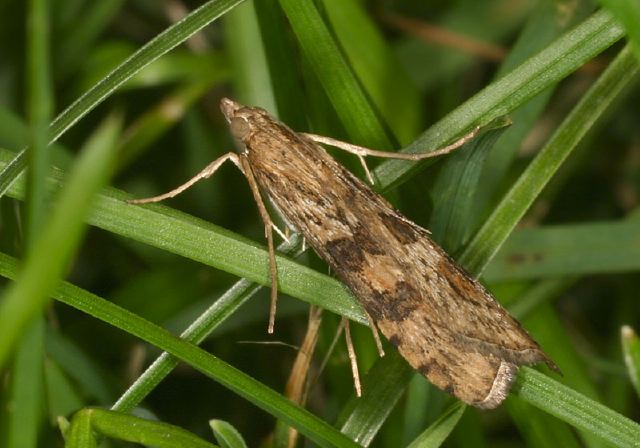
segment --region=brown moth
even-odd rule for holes
[[[233,161],[247,176],[266,226],[272,267],[272,285],[276,283],[271,223],[260,195],[267,195],[291,226],[297,229],[357,298],[374,323],[410,364],[438,387],[467,403],[483,409],[495,408],[505,399],[514,380],[519,365],[543,362],[557,370],[555,365],[521,326],[492,296],[479,282],[472,278],[432,241],[428,231],[411,222],[366,184],[334,160],[316,141],[333,144],[331,139],[297,133],[275,120],[264,109],[243,106],[229,99],[222,99],[221,109],[229,123],[232,134],[244,147],[239,154],[229,153],[216,160],[196,177],[174,191],[158,197],[133,202],[151,202],[174,196],[202,178],[210,176],[227,159]],[[467,141],[463,141],[424,156],[379,152],[346,144],[357,156],[376,155],[414,160],[423,157],[447,152]],[[275,301],[273,296],[270,328],[272,332]]]

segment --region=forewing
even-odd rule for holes
[[[269,123],[274,129],[255,134],[247,144],[252,168],[261,186],[291,223],[297,228],[351,290],[382,331],[412,366],[421,372],[438,387],[473,405],[486,408],[496,407],[506,396],[518,366],[542,361],[555,367],[535,342],[477,281],[473,280],[444,253],[429,237],[428,232],[405,218],[382,198],[336,162],[320,147],[282,126]]]

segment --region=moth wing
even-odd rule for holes
[[[517,365],[508,362],[495,355],[478,353],[452,342],[456,338],[449,332],[435,329],[426,324],[420,324],[420,319],[415,317],[398,322],[389,321],[384,319],[377,322],[379,328],[397,348],[410,365],[430,380],[434,385],[467,403],[485,409],[496,408],[506,397],[517,372]]]
[[[385,336],[395,345],[408,362],[438,387],[475,406],[483,408],[495,408],[507,395],[519,365],[544,362],[553,368],[557,368],[521,326],[486,290],[479,282],[473,279],[430,239],[426,231],[395,212],[382,218],[383,226],[369,227],[357,245],[346,246],[340,252],[329,246],[330,258],[345,257],[358,251],[358,269],[347,269],[337,273],[346,280]],[[375,246],[367,247],[367,241],[376,241]]]
[[[469,404],[484,408],[495,408],[506,396],[514,379],[519,365],[546,362],[551,368],[558,369],[521,326],[493,297],[479,282],[473,279],[430,239],[423,229],[408,221],[392,224],[395,239],[399,237],[398,230],[401,226],[404,245],[393,244],[388,248],[391,253],[402,250],[392,256],[402,265],[404,260],[412,260],[403,270],[414,277],[414,282],[419,285],[415,292],[420,297],[418,306],[406,313],[404,319],[395,322],[383,318],[378,321],[379,328],[399,350],[412,366],[421,372],[437,386],[453,394]],[[407,240],[414,232],[415,236]]]

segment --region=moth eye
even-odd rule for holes
[[[233,117],[230,123],[230,128],[231,132],[236,138],[241,140],[249,133],[250,127],[246,119],[239,117]]]

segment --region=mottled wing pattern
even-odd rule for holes
[[[383,333],[408,361],[438,387],[475,406],[492,409],[506,397],[518,365],[542,362],[555,366],[523,328],[495,300],[480,283],[472,279],[429,238],[428,232],[405,218],[384,199],[330,157],[323,148],[269,118],[262,109],[246,108],[252,131],[245,137],[246,153],[257,181],[289,221],[303,234],[310,244],[328,263],[338,276],[352,291]]]

